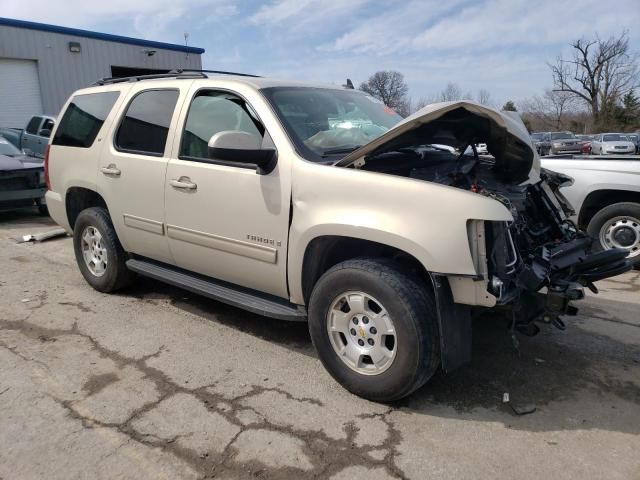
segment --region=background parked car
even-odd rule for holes
[[[550,132],[545,134],[539,148],[540,155],[571,154],[577,154],[582,153],[582,147],[579,142],[579,139],[571,132]]]
[[[592,154],[634,154],[636,151],[636,146],[625,134],[615,133],[604,133],[596,135],[592,143]]]
[[[44,176],[43,160],[33,157],[26,156],[16,147],[0,135],[0,212],[29,206],[36,205],[42,214],[48,214],[44,198],[46,191]]]
[[[544,132],[535,132],[530,135],[534,145],[539,155],[542,155],[540,148],[546,134],[548,133]]]
[[[0,134],[7,140],[20,150],[24,151],[26,154],[36,156],[42,158],[50,136],[55,123],[55,118],[50,116],[40,115],[31,117],[25,129],[13,128],[0,128]]]
[[[589,135],[576,135],[576,136],[579,140],[579,142],[581,146],[581,153],[586,154],[590,154],[592,149],[591,144],[593,137]]]
[[[636,153],[640,155],[640,134],[638,133],[635,133],[631,134],[626,134],[630,141],[631,141],[635,144],[636,148]]]
[[[640,161],[633,157],[617,156],[612,155],[607,158],[545,158],[540,162],[544,168],[573,177],[573,183],[562,187],[561,190],[576,211],[572,219],[579,227],[584,229],[599,242],[599,248],[604,250],[616,247],[629,250],[629,255],[636,268],[640,268]]]

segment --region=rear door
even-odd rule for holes
[[[131,89],[117,120],[113,124],[107,137],[109,144],[103,149],[99,164],[97,181],[99,192],[106,200],[114,226],[126,251],[168,263],[173,263],[165,235],[164,218],[164,188],[168,153],[171,149],[170,130],[174,129],[179,110],[190,81],[171,82],[157,81],[152,83],[142,82]]]

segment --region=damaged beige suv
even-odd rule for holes
[[[75,92],[64,107],[46,155],[47,203],[51,216],[73,236],[78,267],[89,284],[103,293],[129,285],[138,273],[265,316],[286,320],[306,321],[321,361],[336,380],[353,393],[377,401],[390,401],[406,396],[425,383],[440,368],[448,372],[471,359],[471,316],[490,311],[509,319],[510,330],[536,334],[540,322],[565,327],[559,316],[576,312],[570,302],[583,297],[583,286],[595,290],[594,282],[630,269],[625,250],[592,251],[592,240],[568,220],[572,209],[557,189],[571,178],[543,170],[523,123],[491,108],[464,101],[431,105],[405,119],[364,93],[348,89],[277,81],[245,75],[180,71],[171,74],[99,81],[95,86]],[[474,145],[485,142],[491,155],[479,155]]]

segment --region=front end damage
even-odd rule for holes
[[[509,206],[514,216],[514,222],[484,222],[485,235],[481,237],[476,236],[475,241],[484,243],[486,251],[486,271],[484,275],[488,291],[495,297],[496,307],[508,311],[514,327],[523,333],[533,335],[539,331],[536,322],[550,323],[564,330],[562,315],[575,315],[578,311],[570,302],[584,298],[584,286],[597,293],[595,282],[627,271],[632,267],[626,259],[628,252],[622,249],[602,251],[597,251],[596,242],[584,232],[580,231],[568,218],[573,213],[558,189],[562,182],[569,180],[551,172],[543,170],[539,181],[531,184],[525,184],[500,192],[502,202]]]
[[[570,220],[574,212],[560,191],[560,187],[572,181],[569,177],[540,168],[538,156],[526,130],[519,118],[470,102],[453,102],[429,106],[405,120],[392,130],[341,160],[338,165],[411,178],[465,190],[490,198],[501,203],[512,213],[513,221],[497,222],[472,219],[468,221],[469,245],[476,272],[471,276],[447,276],[456,303],[496,309],[507,314],[513,329],[529,335],[537,334],[539,321],[565,328],[560,316],[576,314],[572,301],[583,299],[585,287],[597,293],[595,282],[625,272],[631,268],[625,250],[598,251],[596,243]],[[475,146],[485,142],[491,155],[479,155]],[[457,153],[441,148],[442,144],[454,147]],[[436,296],[442,276],[435,280]]]

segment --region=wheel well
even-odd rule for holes
[[[640,192],[620,190],[599,190],[590,193],[583,202],[579,216],[579,225],[585,228],[596,213],[603,208],[615,203],[626,202],[640,203]]]
[[[66,211],[69,224],[73,230],[77,218],[81,211],[91,207],[100,207],[107,208],[106,203],[102,197],[96,192],[89,189],[78,187],[73,187],[68,189],[65,198]]]
[[[427,279],[428,273],[423,266],[415,257],[397,248],[375,242],[357,238],[337,236],[324,236],[313,239],[306,249],[303,262],[302,275],[302,287],[305,303],[308,303],[313,288],[318,279],[328,270],[335,265],[349,259],[361,257],[376,257],[394,260],[408,271],[414,273],[418,278]]]

